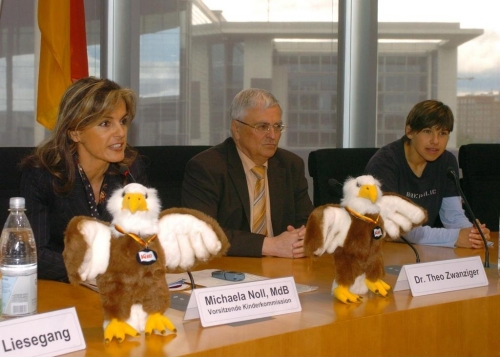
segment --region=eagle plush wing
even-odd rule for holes
[[[171,208],[161,212],[158,224],[158,238],[161,242],[165,255],[168,269],[173,270],[179,269],[184,270],[191,270],[197,263],[207,261],[217,256],[221,256],[227,251],[229,244],[226,236],[217,222],[211,217],[197,210],[185,208]]]
[[[111,231],[108,223],[84,216],[76,216],[70,220],[65,233],[65,247],[63,253],[63,257],[70,282],[76,284],[82,281],[86,281],[94,279],[98,275],[104,273],[108,267],[110,252]]]
[[[337,205],[328,204],[320,206],[313,210],[308,219],[306,234],[304,242],[306,256],[313,254],[319,256],[326,252],[332,254],[336,248],[343,245],[351,224],[351,218],[345,209]]]
[[[427,214],[426,210],[404,197],[394,193],[386,193],[381,198],[378,204],[380,207],[380,214],[383,219],[385,231],[390,237],[394,239],[409,231],[414,227],[423,224],[427,219]]]

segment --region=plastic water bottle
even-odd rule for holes
[[[37,259],[36,246],[32,229],[28,220],[25,214],[25,199],[22,197],[14,197],[10,199],[10,212],[1,234],[0,243],[0,269],[2,276],[2,317],[14,317],[30,315],[36,313],[37,309]]]

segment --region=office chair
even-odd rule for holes
[[[2,169],[0,172],[0,224],[2,228],[9,213],[9,201],[11,197],[18,197],[20,194],[20,190],[21,170],[19,165],[23,158],[27,156],[33,152],[35,148],[33,147],[2,147],[0,150],[0,156],[2,160]]]
[[[462,171],[461,187],[468,202],[476,218],[483,223],[492,231],[499,231],[500,203],[500,144],[468,144],[460,146],[458,156],[459,166]]]
[[[182,184],[184,177],[184,172],[186,164],[193,156],[211,147],[207,145],[191,146],[179,146],[174,145],[170,146],[136,146],[137,151],[144,159],[148,176],[148,185],[157,189],[162,205],[162,209],[182,206],[181,199]]]
[[[369,160],[379,148],[329,148],[327,149],[320,149],[310,152],[308,159],[308,166],[309,174],[313,179],[313,202],[315,207],[329,203],[340,203],[342,196],[342,186],[348,177],[356,177],[363,174],[365,167]]]

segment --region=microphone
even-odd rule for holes
[[[338,199],[339,203],[343,196],[343,185],[337,180],[333,178],[329,178],[327,182],[329,187],[327,190],[328,191],[334,196],[334,199]]]
[[[490,267],[489,262],[489,250],[487,242],[482,231],[479,226],[479,225],[461,188],[460,184],[459,179],[453,167],[448,167],[447,172],[448,177],[454,180],[454,182],[464,203],[466,210],[473,222],[473,224],[479,232],[484,244],[485,250],[485,258],[484,267],[488,268]]]
[[[135,183],[137,182],[133,176],[130,172],[130,171],[127,165],[123,164],[119,164],[119,168],[120,174],[122,174],[125,178],[130,177],[131,181]]]
[[[338,187],[336,186],[342,187],[343,185],[337,180],[333,178],[329,178],[331,179],[328,179],[328,185],[332,187]]]

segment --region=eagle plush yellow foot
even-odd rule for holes
[[[390,290],[390,286],[379,278],[377,281],[371,281],[365,278],[365,282],[369,290],[376,294],[379,294],[383,296],[383,297],[387,297],[388,292],[386,291]]]
[[[148,316],[146,323],[145,330],[145,334],[148,335],[152,334],[154,329],[163,334],[165,333],[167,329],[175,333],[176,329],[172,322],[168,318],[163,315],[159,313],[155,313]]]
[[[342,302],[347,304],[357,302],[361,302],[362,297],[356,294],[354,294],[350,292],[348,287],[346,286],[340,285],[333,290],[333,294],[336,298]]]
[[[134,336],[138,336],[140,334],[136,330],[127,323],[114,318],[110,322],[105,329],[104,334],[105,339],[105,343],[109,342],[115,337],[118,342],[122,342],[126,335]]]

